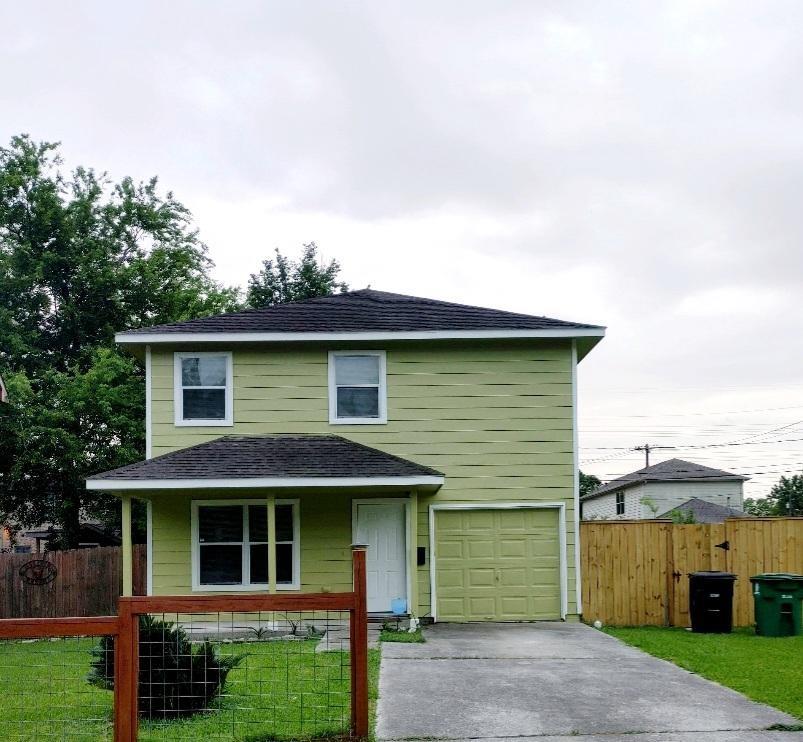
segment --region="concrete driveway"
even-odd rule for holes
[[[799,724],[794,718],[626,645],[616,639],[581,624],[539,623],[531,624],[439,624],[426,629],[427,644],[383,643],[376,736],[381,740],[536,740],[546,742],[745,742],[759,741],[803,742],[803,733],[763,731],[775,724]]]

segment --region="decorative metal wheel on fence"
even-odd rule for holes
[[[51,619],[13,619],[0,621],[0,740],[112,739],[118,742],[141,740],[252,740],[362,738],[368,735],[368,679],[365,550],[353,547],[353,592],[316,594],[138,597],[120,598],[117,616]]]

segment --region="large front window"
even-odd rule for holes
[[[386,406],[386,387],[385,354],[380,351],[356,351],[352,352],[330,352],[329,357],[329,390],[330,424],[349,424],[382,423],[387,421]]]
[[[230,589],[266,589],[269,582],[268,509],[264,501],[193,502],[194,588],[199,590]],[[299,587],[298,565],[299,561],[298,501],[277,501],[275,508],[276,520],[276,551],[275,555],[277,588],[292,589]]]
[[[232,358],[230,353],[175,353],[175,425],[232,425]]]

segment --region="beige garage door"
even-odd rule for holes
[[[444,510],[435,512],[437,619],[443,621],[503,621],[560,619],[561,610],[559,542],[559,519],[557,509],[518,508],[511,509]]]

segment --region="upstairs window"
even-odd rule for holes
[[[625,515],[625,492],[618,492],[615,496],[616,515]]]
[[[329,411],[331,424],[379,424],[387,422],[386,399],[386,360],[384,351],[338,351],[329,353]]]
[[[232,353],[210,353],[175,353],[175,424],[183,426],[229,426],[233,424],[232,375]]]

